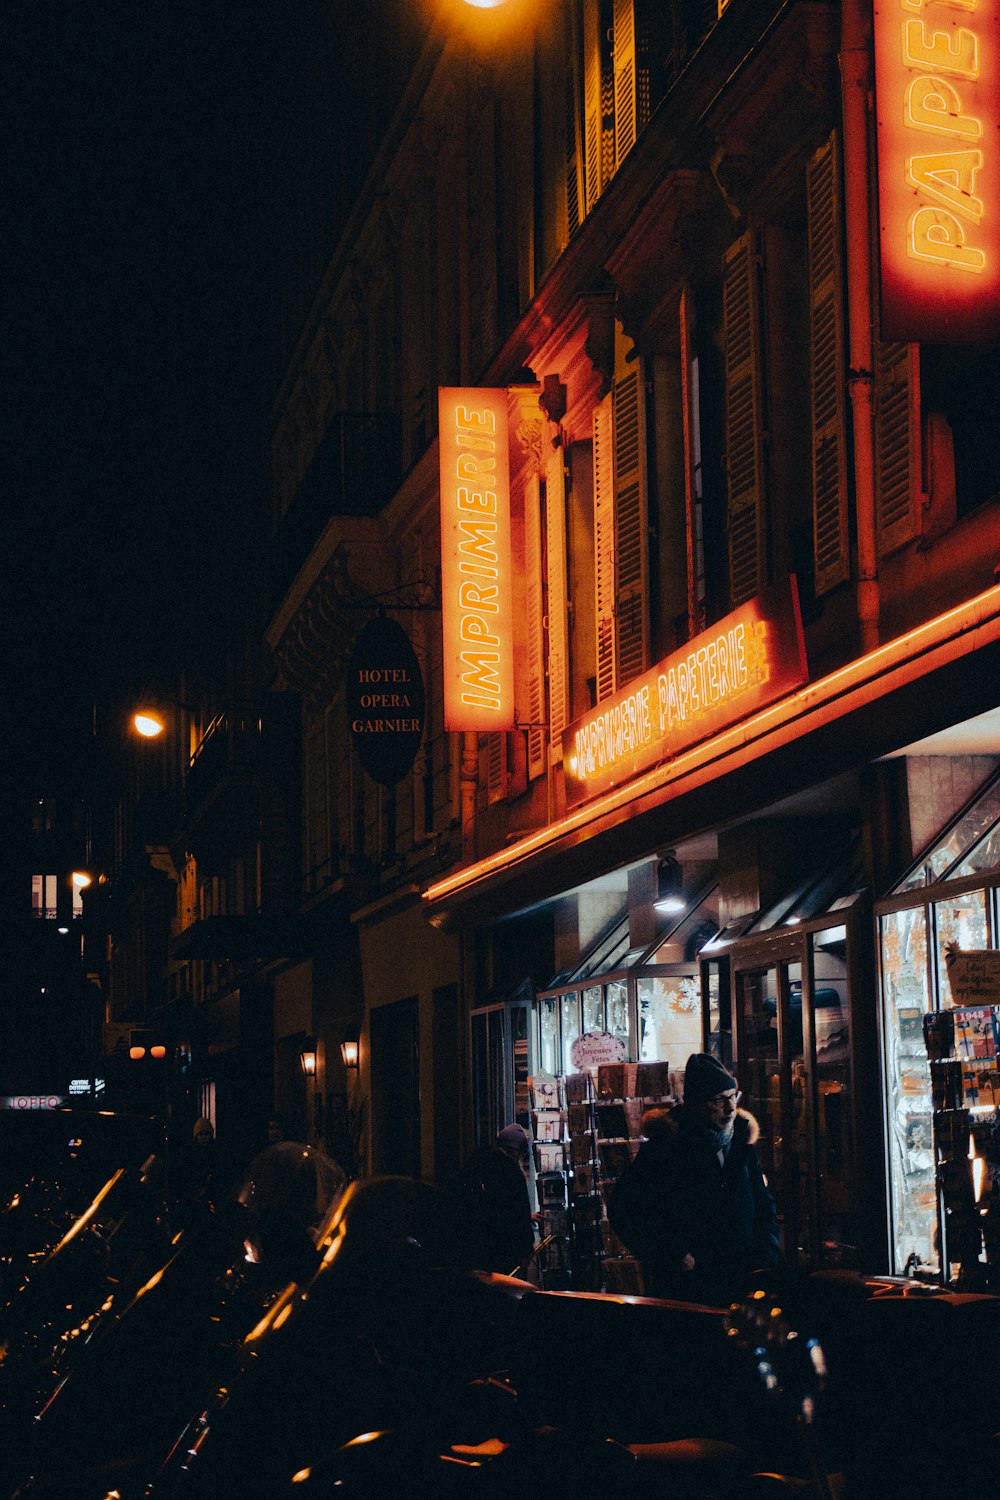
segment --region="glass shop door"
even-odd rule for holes
[[[741,1105],[756,1117],[762,1132],[757,1147],[781,1221],[784,1264],[804,1268],[856,1266],[859,1258],[859,1235],[846,926],[839,925],[806,934],[770,953],[762,963],[733,958],[733,999],[736,1052],[734,1065],[743,1095]]]
[[[757,1149],[782,1222],[783,1259],[788,1266],[814,1264],[816,1212],[813,1198],[809,1143],[811,1128],[803,1030],[800,962],[779,962],[765,969],[736,972],[737,1006],[738,1077],[743,1094],[741,1105],[756,1117],[761,1133]]]

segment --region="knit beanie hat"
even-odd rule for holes
[[[718,1095],[738,1088],[737,1081],[713,1055],[696,1052],[689,1057],[685,1068],[683,1097],[685,1106],[697,1106]]]
[[[515,1123],[504,1126],[498,1133],[496,1143],[500,1148],[519,1158],[526,1158],[529,1154],[529,1139],[527,1133],[521,1125]]]

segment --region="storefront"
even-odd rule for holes
[[[762,1125],[761,1155],[781,1213],[784,1257],[790,1266],[882,1272],[940,1268],[930,1074],[921,1031],[923,1015],[949,1005],[943,958],[949,941],[971,951],[1000,947],[1000,794],[990,782],[1000,742],[988,681],[1000,654],[997,590],[880,649],[653,767],[630,763],[614,786],[590,789],[547,826],[444,878],[425,894],[432,920],[457,922],[479,942],[511,949],[511,929],[581,897],[593,884],[626,877],[671,849],[684,869],[692,843],[715,851],[684,884],[685,909],[640,946],[631,890],[599,941],[582,946],[556,974],[523,965],[524,989],[471,1010],[477,1139],[509,1109],[534,1133],[540,1208],[565,1209],[566,1239],[574,1244],[573,1204],[589,1198],[594,1284],[633,1290],[602,1211],[606,1190],[638,1147],[643,1106],[679,1096],[679,1072],[692,1049],[714,1050],[736,1072],[748,1107]],[[615,1061],[590,1065],[582,1099],[574,1048],[589,1033],[611,1039]],[[556,1097],[535,1098],[532,1079],[555,1080]],[[559,1169],[564,1200],[540,1178]]]
[[[938,1162],[935,1158],[935,1102],[924,1025],[925,1016],[950,1010],[956,1002],[948,976],[948,953],[953,944],[964,954],[997,949],[1000,929],[1000,776],[995,776],[978,793],[876,908],[889,1196],[889,1253],[891,1270],[950,1275],[955,1257],[942,1242]],[[993,1103],[971,1106],[969,1117],[990,1125],[997,1119]]]

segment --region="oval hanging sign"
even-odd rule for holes
[[[423,733],[425,713],[425,694],[421,668],[406,632],[391,618],[376,617],[365,626],[356,642],[348,663],[346,675],[346,698],[352,738],[360,760],[372,779],[385,786],[395,785],[411,770]]]

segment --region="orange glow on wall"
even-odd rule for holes
[[[796,583],[792,578],[784,588],[771,589],[746,603],[570,726],[563,736],[563,761],[568,803],[572,805],[616,785],[788,693],[808,678]]]
[[[995,337],[1000,309],[1000,0],[875,0],[874,19],[883,338],[895,340],[957,342]]]
[[[439,392],[439,427],[445,728],[450,731],[503,731],[514,726],[514,694],[511,544],[507,391],[500,388],[442,388]]]

